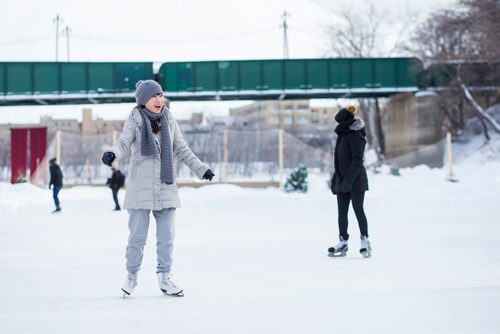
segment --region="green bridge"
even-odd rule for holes
[[[423,70],[421,61],[415,58],[323,58],[317,59],[255,60],[202,61],[190,62],[164,62],[159,67],[150,62],[0,62],[0,106],[15,105],[36,105],[134,102],[135,83],[139,80],[148,79],[157,80],[162,86],[168,99],[172,101],[223,100],[258,100],[271,99],[383,97],[402,92],[416,92],[421,87],[419,77]]]

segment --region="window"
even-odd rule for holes
[[[309,121],[307,117],[302,115],[303,116],[299,116],[298,123],[301,124],[305,124],[309,123]]]
[[[316,110],[315,110],[311,112],[311,122],[314,123],[318,123],[319,119],[318,111]]]
[[[284,119],[284,123],[287,124],[292,124],[292,116],[285,116]]]

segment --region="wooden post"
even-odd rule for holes
[[[278,147],[279,151],[279,183],[281,187],[284,173],[284,130],[280,128],[278,133],[279,135]]]
[[[56,132],[56,161],[60,166],[61,160],[61,132],[62,131],[58,130]]]
[[[112,145],[114,146],[116,144],[117,138],[117,131],[115,130],[113,130],[112,135]],[[119,164],[117,160],[116,159],[113,165],[115,168],[119,169]]]
[[[449,168],[449,172],[448,181],[452,182],[456,182],[458,181],[453,174],[453,169],[452,164],[453,166],[452,152],[452,148],[451,133],[448,132],[446,137],[447,139],[447,152]]]
[[[90,165],[90,161],[87,157],[86,161],[87,173],[87,183],[91,184],[91,172]]]
[[[224,129],[223,141],[224,149],[224,183],[227,183],[228,179],[228,130],[226,129]]]

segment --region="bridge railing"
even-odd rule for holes
[[[326,58],[322,59],[253,60],[233,61],[175,62],[164,63],[160,68],[157,78],[167,94],[217,92],[222,95],[232,92],[238,92],[242,94],[254,92],[279,91],[305,91],[316,92],[333,90],[370,91],[394,91],[414,88],[418,87],[418,74],[422,68],[421,62],[415,58]]]
[[[168,62],[161,65],[157,74],[153,72],[153,63],[135,63],[47,62],[0,62],[0,105],[27,104],[52,104],[133,102],[136,81],[146,79],[157,79],[162,86],[167,97],[172,100],[243,99],[271,99],[321,97],[387,96],[398,92],[416,91],[418,86],[418,76],[423,65],[417,58],[325,58],[323,59],[300,59],[240,60],[189,62]]]
[[[123,63],[101,62],[0,62],[0,95],[31,95],[64,94],[112,93],[135,92],[135,84],[138,80],[153,79],[153,63]]]

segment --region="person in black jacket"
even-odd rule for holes
[[[121,208],[118,201],[118,193],[119,189],[123,187],[125,182],[125,177],[118,168],[114,167],[112,167],[112,171],[113,171],[111,178],[108,178],[106,183],[112,191],[113,199],[115,203],[115,209],[113,210],[117,211],[121,210]]]
[[[58,195],[63,186],[63,175],[61,170],[59,166],[56,162],[56,158],[49,159],[50,167],[49,165],[50,174],[49,189],[53,189],[53,197],[56,208],[52,213],[56,213],[61,211],[60,203]]]
[[[337,195],[339,235],[340,241],[337,245],[328,249],[328,256],[345,256],[348,249],[348,210],[351,201],[352,203],[359,226],[361,237],[361,244],[360,251],[364,258],[371,256],[371,248],[368,239],[368,225],[363,206],[365,193],[368,189],[368,180],[366,171],[363,164],[366,141],[365,125],[363,119],[354,116],[358,112],[355,106],[349,106],[342,109],[336,114],[335,119],[338,123],[335,129],[337,137],[334,154],[334,159],[335,171],[331,181],[331,190],[334,195]]]

